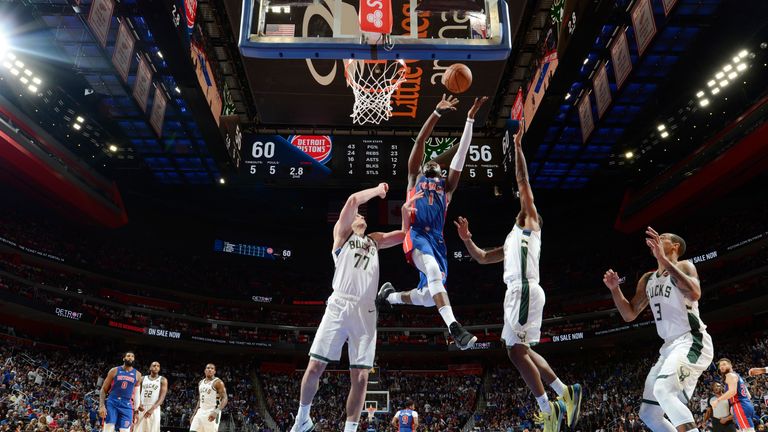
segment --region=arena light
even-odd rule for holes
[[[744,63],[740,63],[736,68],[738,72],[744,71],[747,67],[748,66]]]
[[[697,97],[700,98],[704,96],[705,95],[704,91],[698,91],[696,94]]]
[[[745,57],[749,54],[747,50],[741,50],[738,55],[740,58],[744,58]]]
[[[709,100],[705,98],[705,99],[700,100],[699,104],[701,105],[699,106],[705,107],[709,105]]]
[[[181,94],[181,91],[179,87],[177,85],[174,89],[177,94]]]
[[[13,75],[18,76],[20,72],[19,71],[19,70],[13,67],[11,67],[10,71]]]
[[[226,184],[226,180],[222,177],[223,178],[219,178],[219,184],[223,185]]]
[[[662,131],[660,135],[661,137],[662,138],[666,138],[670,135],[669,134],[667,131],[663,131],[663,133]]]
[[[666,128],[667,127],[663,124],[659,124],[657,127],[657,130],[660,131],[660,132],[665,130]]]
[[[712,86],[716,85],[716,81],[715,80],[711,80],[707,83],[708,87],[714,87]]]
[[[110,152],[116,152],[118,149],[117,145],[111,144],[108,148]]]
[[[726,75],[722,72],[718,72],[715,76],[715,78],[719,80],[720,79],[721,79]]]
[[[733,67],[732,65],[728,64],[725,67],[724,65],[723,71],[726,72],[730,71]]]
[[[711,90],[712,95],[716,95],[720,92],[720,88],[718,87],[716,87]]]
[[[78,123],[82,123],[86,120],[81,116],[78,116],[77,115],[76,120]]]
[[[157,52],[157,56],[161,59],[164,59],[164,57],[161,51],[158,50]]]
[[[19,60],[16,60],[14,63],[16,67],[21,68],[25,67],[24,66],[24,63]]]
[[[735,56],[732,61],[733,61],[734,64],[738,64],[741,60],[741,58],[737,56]]]
[[[566,94],[564,99],[566,100],[570,99],[571,95],[572,94],[568,93]]]
[[[3,61],[3,66],[4,66],[8,69],[12,68],[13,66],[10,62],[6,61],[4,63]]]
[[[28,90],[33,93],[37,93],[38,89],[38,87],[32,84],[28,86]]]
[[[80,124],[76,123],[72,125],[75,130],[80,130],[82,128]]]
[[[729,81],[727,80],[723,80],[719,82],[720,87],[724,87],[728,85],[729,83]]]
[[[41,79],[37,77],[33,77],[33,79],[32,80],[34,84],[39,85],[42,83]]]
[[[29,79],[25,78],[27,77],[22,76],[20,79],[21,82],[26,85],[29,83]]]
[[[728,74],[728,78],[732,80],[738,76],[737,72],[733,71],[735,72],[732,72]]]
[[[627,151],[624,155],[625,158],[628,159],[632,159],[634,157],[634,153],[631,151]]]
[[[0,59],[5,58],[7,54],[9,54],[10,49],[10,45],[8,40],[6,36],[1,33],[0,34]]]

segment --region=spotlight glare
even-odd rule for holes
[[[19,70],[15,68],[12,67],[10,70],[13,75],[18,76],[19,74]]]
[[[585,58],[583,64],[583,65],[587,65],[589,61],[589,58]]]
[[[177,85],[174,90],[175,90],[176,93],[180,94],[181,92],[180,88]]]
[[[736,64],[740,62],[742,60],[737,56],[733,58],[733,63]]]
[[[707,83],[708,87],[711,87],[715,85],[716,83],[716,81],[715,80],[711,80]]]
[[[2,63],[4,64],[3,65],[7,68],[9,69],[12,68],[12,64],[10,62],[6,61]]]
[[[716,79],[720,79],[724,77],[726,75],[722,72],[718,72],[715,76]]]
[[[79,123],[83,123],[85,119],[81,116],[77,116],[76,119],[77,122]]]
[[[664,131],[660,134],[661,138],[667,138],[669,135],[670,134],[666,131]]]
[[[16,60],[14,64],[18,67],[21,68],[25,67],[24,66],[24,63],[18,60]]]
[[[700,98],[704,96],[705,95],[704,91],[698,91],[696,94],[696,96]]]
[[[723,69],[724,72],[728,72],[729,71],[733,68],[732,65],[728,64],[729,65],[726,65]]]
[[[223,177],[221,178],[219,178],[219,183],[223,185],[227,182],[226,181]]]
[[[571,95],[572,94],[568,93],[566,94],[564,99],[566,100],[570,99]]]
[[[743,50],[737,55],[741,58],[743,58],[747,56],[748,55],[748,51],[747,50]]]
[[[728,85],[729,83],[729,81],[727,80],[723,80],[719,82],[720,87],[724,87]]]
[[[634,157],[634,153],[631,151],[627,151],[624,155],[626,159],[632,159]]]
[[[38,89],[38,87],[34,85],[29,85],[28,87],[29,91],[33,93],[37,93]]]
[[[109,146],[109,151],[112,152],[116,152],[118,149],[119,148],[115,145],[113,144]]]
[[[700,106],[705,107],[709,105],[709,100],[705,98],[706,99],[703,99],[699,102]]]
[[[75,130],[79,130],[81,129],[81,125],[77,123],[76,123],[72,125]]]
[[[664,124],[660,124],[657,126],[657,130],[660,131],[664,131],[666,128]]]
[[[737,72],[733,71],[735,72],[732,72],[728,74],[728,78],[732,80],[732,79],[736,78],[737,74],[738,76]]]
[[[716,95],[720,92],[720,88],[718,87],[716,87],[711,90],[712,95]]]
[[[25,69],[24,72],[24,74],[28,76],[32,76],[33,74],[31,70],[27,69]]]
[[[162,52],[158,50],[157,55],[158,57],[162,59],[164,58]]]
[[[7,57],[11,60],[15,60],[16,58],[16,57],[12,52],[8,52],[7,55]]]
[[[25,77],[22,76],[20,79],[21,82],[26,85],[27,84],[29,83],[29,80]]]
[[[32,80],[35,84],[40,85],[41,83],[41,79],[37,77],[34,77]]]
[[[747,67],[747,65],[743,63],[741,63],[735,68],[739,71],[744,71]]]

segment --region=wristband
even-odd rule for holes
[[[467,118],[466,121],[468,123],[474,123],[475,119],[473,118]]]
[[[435,109],[433,113],[439,118],[443,115],[439,112],[439,110],[438,109]]]

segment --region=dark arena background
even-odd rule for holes
[[[410,431],[439,432],[678,431],[767,430],[768,421],[768,261],[768,1],[755,0],[219,0],[0,0],[0,432],[143,432]],[[389,281],[399,292],[416,288],[420,274],[404,255],[425,214],[446,220],[441,244],[449,271],[445,285],[451,309],[373,302],[381,285]],[[447,182],[423,176],[416,184],[428,194],[407,205],[411,150],[422,143],[415,165],[449,151],[467,155],[446,214],[429,207],[455,184],[448,152],[440,165]],[[689,341],[669,380],[679,386],[664,394],[667,375],[651,371],[664,343],[655,330],[677,325]],[[444,109],[442,75],[456,62],[472,70],[472,82],[453,109]],[[536,282],[519,276],[540,261],[538,280],[546,297],[539,341],[527,339],[523,314],[535,321]],[[355,211],[364,217],[369,232],[391,232],[399,239],[390,250],[361,236]],[[476,113],[469,148],[460,145],[468,110],[482,96],[489,97]],[[168,387],[159,393],[130,374],[148,375],[155,361]],[[533,351],[543,356],[567,388],[565,396],[533,360]],[[670,324],[655,297],[678,299],[679,324]],[[467,245],[472,242],[507,262],[482,266]],[[729,384],[737,392],[712,410],[713,383]],[[528,240],[515,240],[515,233],[534,239],[542,231],[541,257],[528,255]],[[334,272],[364,294],[334,292]],[[521,371],[532,371],[547,397],[530,390]],[[621,287],[612,291],[602,279],[610,268],[620,274]],[[471,242],[462,241],[454,221],[468,218]],[[524,215],[531,190],[542,224]],[[685,238],[685,254],[678,240],[650,235],[646,227]],[[476,340],[468,343],[450,324],[454,317]],[[372,335],[375,318],[375,353],[354,334]],[[424,122],[437,122],[426,141],[418,136]],[[148,424],[145,397],[160,403]],[[303,376],[312,407],[300,408]],[[694,391],[682,389],[685,381],[700,374]],[[505,284],[505,265],[519,281]],[[653,256],[653,241],[660,241],[661,258]],[[621,309],[638,307],[627,322]],[[346,400],[357,385],[359,403]],[[411,400],[419,423],[405,410]],[[350,257],[356,246],[369,255]],[[370,31],[382,22],[390,31]]]

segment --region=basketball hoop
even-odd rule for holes
[[[367,407],[366,410],[368,413],[368,421],[369,423],[373,421],[375,412],[376,412],[376,408],[372,405],[371,405]]]
[[[352,87],[355,100],[351,116],[355,124],[362,125],[368,123],[378,124],[382,121],[388,120],[391,116],[391,96],[405,80],[406,65],[403,59],[389,61],[385,60],[365,60],[345,59],[345,75],[348,86]]]

